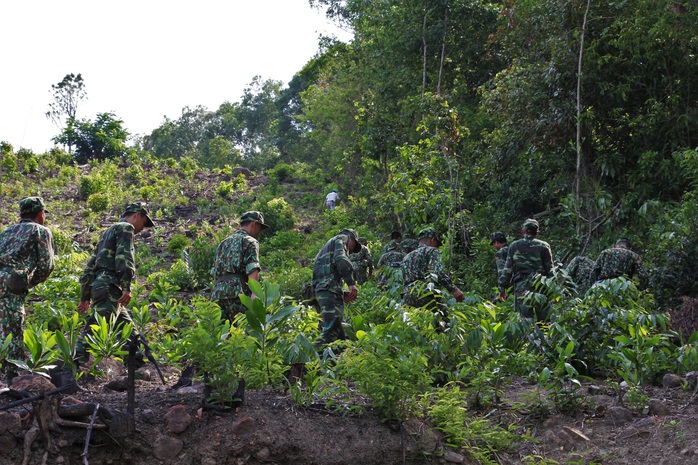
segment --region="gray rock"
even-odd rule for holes
[[[16,437],[20,436],[22,431],[21,420],[20,416],[14,412],[2,411],[0,414],[0,434],[8,433]]]
[[[633,420],[632,412],[628,409],[624,407],[616,406],[610,406],[606,411],[604,417],[615,424],[622,424]]]
[[[689,371],[685,376],[685,378],[690,388],[696,388],[696,387],[698,383],[698,371]]]
[[[261,461],[266,461],[270,458],[271,454],[269,448],[265,447],[255,453],[255,458],[256,458]]]
[[[155,457],[163,461],[169,461],[174,459],[183,450],[183,443],[180,439],[169,436],[160,436],[155,442],[153,446],[153,453]]]
[[[184,394],[194,394],[199,395],[203,394],[204,388],[203,384],[197,383],[184,387],[177,389],[177,393],[181,395]]]
[[[449,450],[445,450],[444,452],[443,459],[448,462],[453,463],[463,463],[464,461],[464,456],[453,451]]]
[[[14,436],[10,434],[0,434],[0,456],[5,455],[9,455],[17,447],[18,443],[18,439]]]
[[[670,410],[666,404],[661,401],[657,399],[650,399],[649,404],[649,415],[665,416],[670,414]]]
[[[602,389],[600,386],[594,385],[589,385],[587,389],[589,394],[592,395],[599,395],[602,393]]]
[[[681,387],[684,382],[683,378],[675,374],[666,374],[663,378],[662,383],[665,388],[672,388]]]
[[[141,413],[141,420],[146,423],[151,424],[156,424],[157,422],[157,418],[153,410],[151,409],[144,409]]]

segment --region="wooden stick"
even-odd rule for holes
[[[88,457],[89,445],[92,431],[94,424],[95,419],[100,405],[96,404],[93,412],[91,420],[89,426],[87,430],[86,438],[86,442],[83,454],[82,453],[83,459],[83,465],[89,465]]]

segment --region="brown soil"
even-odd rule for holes
[[[246,392],[243,405],[227,413],[202,410],[202,393],[172,389],[179,374],[174,370],[166,370],[167,386],[162,385],[151,366],[139,370],[147,380],[137,379],[135,418],[136,433],[117,438],[108,430],[92,430],[87,462],[83,456],[87,428],[64,426],[50,434],[52,445],[47,453],[46,440],[40,435],[31,447],[28,464],[154,464],[305,464],[358,464],[473,463],[467,449],[453,451],[444,445],[441,435],[422,420],[412,420],[401,427],[384,423],[368,409],[362,414],[298,408],[287,394],[266,390]],[[653,400],[645,413],[620,407],[617,396],[602,386],[584,386],[586,411],[575,416],[554,415],[541,421],[531,407],[535,386],[516,378],[505,387],[504,403],[489,412],[488,418],[493,422],[514,423],[518,436],[530,435],[497,458],[501,464],[536,463],[627,465],[634,464],[696,464],[698,457],[698,395],[681,388],[650,387],[644,393]],[[33,420],[28,406],[0,414],[0,464],[20,464],[24,455],[23,438]],[[123,412],[127,410],[127,394],[104,388],[109,379],[79,382],[83,390],[61,400],[63,404],[76,401],[99,403],[102,407]],[[181,432],[167,420],[175,411],[182,411],[187,427]],[[119,363],[109,366],[112,381],[125,375]],[[6,426],[18,421],[23,416],[21,431]]]

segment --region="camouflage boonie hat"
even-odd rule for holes
[[[264,219],[263,214],[259,211],[249,211],[244,213],[243,213],[240,219],[240,223],[243,224],[250,222],[256,222],[261,225],[264,230],[270,227],[264,223]]]
[[[19,202],[20,214],[21,215],[37,214],[41,211],[45,211],[45,205],[43,199],[40,197],[28,197],[23,199]]]
[[[526,231],[526,232],[535,233],[539,231],[539,223],[534,219],[526,219],[522,225],[522,229]]]
[[[145,209],[145,204],[139,202],[137,203],[133,203],[128,205],[124,211],[123,216],[127,216],[127,215],[135,213],[139,213],[143,214],[146,218],[146,222],[144,226],[147,227],[153,227],[154,224],[146,208]]]
[[[618,238],[615,243],[616,246],[622,243],[624,243],[628,245],[629,247],[631,244],[631,243],[629,239],[622,237],[620,238]]]
[[[436,240],[437,242],[441,243],[440,237],[439,237],[438,233],[435,228],[431,227],[428,227],[423,229],[419,232],[418,237],[419,240],[427,238],[432,238]]]
[[[490,236],[490,244],[492,244],[495,242],[503,243],[507,243],[506,235],[502,232],[499,231],[494,233]]]
[[[357,253],[361,251],[361,243],[359,242],[359,238],[357,233],[354,229],[346,228],[342,230],[339,233],[347,236],[355,241],[356,241],[357,248],[353,251],[353,253]]]

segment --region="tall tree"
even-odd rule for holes
[[[74,157],[78,163],[85,163],[93,159],[101,160],[119,157],[125,155],[127,150],[126,141],[129,134],[123,126],[123,122],[111,113],[98,114],[94,123],[89,120],[80,120],[70,119],[67,126],[60,135],[53,138],[54,142],[70,146],[75,146]]]
[[[84,81],[80,73],[76,74],[70,73],[65,76],[60,82],[51,86],[54,101],[49,104],[49,110],[45,115],[60,129],[64,128],[68,121],[76,118],[78,107],[80,102],[87,98]]]

